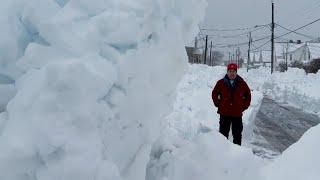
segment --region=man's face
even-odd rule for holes
[[[237,71],[233,70],[235,69],[231,69],[227,71],[228,78],[231,80],[234,80],[235,79],[237,75]]]

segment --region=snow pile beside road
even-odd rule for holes
[[[291,104],[306,111],[314,112],[316,113],[320,113],[320,95],[319,91],[320,77],[320,73],[314,74],[306,74],[303,69],[290,68],[286,73],[275,72],[270,78],[266,79],[264,86],[264,92],[268,95],[274,99]]]

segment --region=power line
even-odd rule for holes
[[[209,37],[213,37],[224,38],[228,38],[239,37],[243,37],[244,35],[248,35],[247,31],[246,33],[237,34],[237,35],[223,36],[209,34]]]
[[[262,47],[266,45],[270,42],[272,41],[270,40],[267,41],[267,42],[256,48],[251,51],[254,51],[261,48]]]
[[[258,49],[255,45],[251,44],[252,47],[256,49]]]
[[[316,20],[311,22],[312,23],[309,23],[301,27],[291,31],[282,35],[277,37],[278,38],[285,36],[299,30],[304,28],[320,20],[320,18]]]
[[[295,31],[297,31],[306,27],[320,20],[320,18],[307,24],[294,30],[286,29],[290,32],[280,35],[281,36],[277,36],[273,39],[283,39],[282,37],[292,33],[298,33]],[[219,48],[223,48],[226,47],[230,48],[240,46],[247,45],[248,42],[241,42],[243,43],[231,44],[217,44],[213,47]],[[252,50],[253,51],[259,49],[269,43],[272,40],[269,40],[260,46]],[[264,37],[251,41],[252,43],[255,42],[256,42],[269,38],[269,36],[265,37]],[[200,46],[202,47],[198,47],[198,48],[202,48],[205,46]],[[284,27],[280,25],[279,27],[285,28]],[[205,39],[203,38],[198,38],[201,39]],[[264,27],[266,27],[265,24]],[[227,37],[229,36],[224,36]],[[229,30],[231,30],[230,28]],[[234,28],[233,30],[235,30]],[[243,34],[245,34],[244,32]],[[300,32],[299,34],[301,34]]]
[[[315,6],[319,3],[320,3],[320,1],[317,0],[316,2],[312,2],[306,6],[296,11],[293,15],[288,17],[285,19],[279,22],[282,23],[289,22],[289,20],[290,20],[297,16],[298,15],[300,15],[301,13],[305,13],[301,15],[304,15],[312,10],[307,11],[305,11],[314,7],[319,7],[319,4],[318,6]]]
[[[235,31],[248,30],[257,28],[261,27],[265,27],[267,25],[256,25],[256,26],[244,28],[230,29],[217,29],[207,28],[203,28],[200,30],[211,31]]]
[[[276,39],[282,40],[287,42],[291,41],[290,40],[280,37],[275,36]]]
[[[308,47],[317,48],[319,48],[320,50],[320,47],[318,46],[316,46],[308,44]],[[320,52],[319,51],[319,53],[320,53]]]
[[[249,43],[247,42],[241,42],[243,43],[233,44],[217,44],[212,47],[219,48],[228,47],[228,48],[240,46],[246,45]],[[251,41],[251,43],[256,42],[269,38],[269,36],[265,36],[267,37],[262,37],[262,38]],[[199,47],[198,48],[200,49],[205,47],[204,45]]]
[[[207,37],[205,36],[208,35],[208,36],[210,39],[215,37],[218,38],[230,38],[243,37],[247,37],[245,36],[251,33],[249,32],[254,32],[264,28],[268,27],[268,25],[257,25],[253,27],[250,28],[257,28],[257,29],[243,33],[234,35],[222,36],[218,35],[206,34],[203,34],[203,32],[200,33],[199,37],[195,39],[199,40],[203,40]],[[221,48],[226,47],[230,48],[240,46],[247,45],[247,42],[241,42],[243,43],[231,44],[217,44],[213,46],[216,48]],[[262,37],[258,39],[251,42],[255,42],[269,38],[269,36],[259,36]],[[205,47],[205,45],[201,46],[196,49],[201,49]],[[249,28],[241,28],[244,29],[251,29]],[[205,29],[200,29],[202,30],[204,30]],[[234,30],[236,29],[231,29]],[[198,27],[200,28],[200,26]],[[230,28],[229,30],[231,30]],[[202,36],[204,37],[201,37]]]
[[[277,23],[275,24],[282,28],[296,34],[300,35],[304,37],[306,37],[310,39],[314,39],[316,38],[308,35],[307,35],[296,32],[284,27]]]
[[[257,29],[243,33],[232,35],[228,35],[224,36],[212,34],[208,34],[209,37],[223,38],[227,39],[225,38],[247,38],[247,36],[251,33],[267,27],[268,26],[265,26],[261,27]]]

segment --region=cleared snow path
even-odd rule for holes
[[[275,101],[265,97],[262,102],[261,106],[256,118],[254,126],[253,137],[251,144],[253,145],[253,152],[258,155],[267,158],[271,158],[275,157],[280,154],[291,145],[300,139],[301,136],[310,128],[317,125],[320,121],[319,117],[313,114],[307,113],[299,109],[289,106],[289,105],[276,102]]]

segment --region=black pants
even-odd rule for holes
[[[220,119],[220,125],[219,132],[224,135],[224,136],[228,138],[229,136],[230,126],[232,126],[233,143],[241,146],[242,134],[243,128],[242,117],[236,117],[222,116],[221,114]]]

